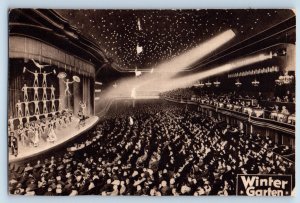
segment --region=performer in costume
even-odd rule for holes
[[[66,81],[62,81],[66,84],[65,95],[68,96],[66,95],[71,95],[71,93],[69,89],[69,84],[71,84],[75,82],[76,81],[69,82],[69,79],[66,79]]]
[[[86,102],[85,104],[85,102],[81,102],[80,100],[79,104],[82,110],[83,115],[85,115]]]
[[[47,114],[48,112],[47,105],[47,101],[45,100],[41,101],[43,102],[43,114]]]
[[[50,124],[49,127],[48,136],[47,141],[53,143],[57,140],[57,137],[52,124]]]
[[[40,114],[39,107],[39,101],[34,101],[35,109],[34,113],[35,111],[35,115],[39,115]]]
[[[18,127],[19,129],[18,130],[18,134],[19,136],[23,146],[25,146],[25,138],[28,139],[27,134],[26,136],[25,128],[24,130],[23,126],[19,125]]]
[[[57,99],[59,100],[59,111],[62,111],[63,110],[62,101],[61,99]]]
[[[46,80],[47,76],[48,75],[52,73],[54,72],[45,73],[47,72],[45,70],[42,74],[43,77],[42,84],[43,87],[47,87],[47,78]]]
[[[40,137],[38,128],[35,128],[34,130],[34,134],[33,143],[34,147],[37,147],[39,144]]]
[[[52,84],[50,88],[51,92],[51,97],[50,95],[51,100],[54,100],[55,98],[55,89],[53,85]]]
[[[22,88],[23,93],[24,91],[24,101],[28,101],[28,88],[26,84],[25,83],[23,87]]]
[[[68,123],[67,116],[66,117],[67,112],[63,112],[63,116],[62,117],[65,125],[69,124]]]
[[[22,104],[19,99],[18,102],[16,104],[17,111],[17,115],[18,117],[22,117],[23,115],[22,108]]]
[[[52,125],[55,130],[57,126],[56,123],[56,116],[53,116],[50,122],[51,125],[52,123]]]
[[[39,86],[38,77],[39,73],[37,71],[33,72],[27,69],[26,70],[34,75],[34,81],[33,86]]]
[[[45,131],[46,129],[46,120],[48,118],[46,118],[44,119],[43,119],[40,125],[42,130],[42,134],[43,133],[47,132]]]
[[[64,115],[60,115],[59,119],[60,125],[64,128],[66,128],[66,126],[63,116]]]
[[[43,100],[47,100],[47,87],[42,87],[43,91],[42,101]]]
[[[35,86],[33,87],[34,91],[34,100],[37,100],[35,101],[39,100],[38,93],[38,91],[39,87]]]
[[[51,112],[55,112],[56,110],[55,104],[55,100],[51,100]]]
[[[31,122],[27,128],[27,133],[30,143],[29,143],[31,147],[33,145],[34,141],[34,130],[32,126],[32,124]]]
[[[55,122],[57,127],[61,127],[60,113],[59,112],[56,118],[55,117]]]
[[[68,113],[70,124],[72,122],[72,118],[73,114],[72,111],[69,111]]]
[[[26,122],[29,123],[30,121],[30,116],[26,116]]]
[[[11,131],[14,131],[14,119],[11,115],[9,119],[8,118],[8,123]]]
[[[23,126],[23,118],[21,117],[17,118],[19,119],[19,125]]]
[[[30,102],[26,101],[23,103],[25,104],[25,108],[24,112],[26,117],[30,116],[29,105]]]
[[[41,74],[41,70],[45,67],[50,66],[52,65],[42,65],[37,62],[33,59],[31,59],[37,68],[39,68]]]
[[[42,122],[40,121],[38,122],[37,123],[37,127],[39,135],[40,140],[41,139],[43,132],[44,131],[42,127]]]

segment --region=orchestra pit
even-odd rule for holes
[[[284,195],[292,195],[295,184],[295,65],[296,18],[293,10],[268,9],[220,10],[88,10],[12,9],[9,14],[9,52],[8,159],[8,190],[11,195],[44,195],[51,196],[100,195],[104,196],[125,195],[171,196],[244,195],[239,189],[238,176],[252,174],[263,176],[277,175],[290,177],[290,190]]]

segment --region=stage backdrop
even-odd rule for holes
[[[55,102],[56,110],[67,107],[73,110],[76,115],[80,107],[80,102],[86,102],[85,114],[90,115],[94,113],[94,88],[95,68],[93,64],[89,62],[68,53],[44,42],[26,37],[20,36],[9,36],[9,110],[8,115],[13,118],[17,117],[17,111],[16,104],[19,102],[24,102],[24,92],[22,89],[25,83],[29,87],[33,87],[34,76],[31,72],[40,71],[35,63],[47,65],[41,70],[50,73],[47,77],[47,87],[53,86],[55,89]],[[42,86],[42,75],[39,75],[39,84],[40,90],[38,91],[39,103],[39,108],[42,115],[43,107],[42,99],[43,95]],[[68,81],[73,81],[73,76],[77,76],[80,78],[80,82],[76,82],[69,84],[70,94],[67,98],[65,94],[66,84],[62,81],[70,80]],[[34,101],[34,93],[33,88],[28,88],[28,101]],[[31,115],[33,115],[35,108],[33,104],[29,104],[29,110]],[[57,75],[62,72],[66,73],[66,77],[62,79],[58,78]],[[51,102],[49,101],[47,104],[48,113],[51,111]],[[49,87],[47,90],[47,96],[49,100],[51,92]],[[23,115],[25,112],[24,105],[22,105]]]

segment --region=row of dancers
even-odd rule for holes
[[[43,139],[49,143],[53,143],[57,140],[57,136],[55,130],[62,128],[66,128],[68,124],[72,122],[73,118],[73,113],[70,111],[64,111],[57,115],[39,120],[31,121],[24,124],[19,124],[16,130],[12,130],[9,127],[9,147],[12,155],[17,156],[18,154],[18,146],[20,142],[24,146],[28,145],[31,147],[38,147],[42,139],[42,134],[47,136]]]
[[[34,104],[34,115],[38,115],[40,114],[40,110],[39,103],[43,103],[43,108],[42,110],[43,114],[47,114],[49,111],[48,112],[48,107],[47,103],[51,102],[51,112],[56,112],[56,106],[55,101],[58,101],[59,103],[59,107],[61,107],[62,106],[61,101],[61,99],[54,99],[52,100],[47,100],[37,101],[39,100],[33,101],[27,101],[21,102],[19,99],[17,103],[16,102],[17,116],[19,118],[24,116],[26,117],[31,115],[30,112],[29,108],[29,104],[32,103]],[[24,105],[24,113],[23,110],[22,105],[23,107]]]

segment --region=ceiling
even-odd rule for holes
[[[140,69],[154,67],[162,61],[173,58],[186,51],[196,46],[200,43],[226,30],[231,29],[235,32],[236,36],[233,40],[226,44],[222,49],[228,48],[289,18],[295,15],[292,10],[257,10],[252,9],[242,10],[139,10],[54,10],[69,21],[71,25],[77,27],[80,32],[94,41],[104,50],[105,54],[115,62],[120,69],[132,69],[136,67]],[[137,53],[137,45],[143,49],[138,55]],[[219,49],[218,52],[223,50]]]

